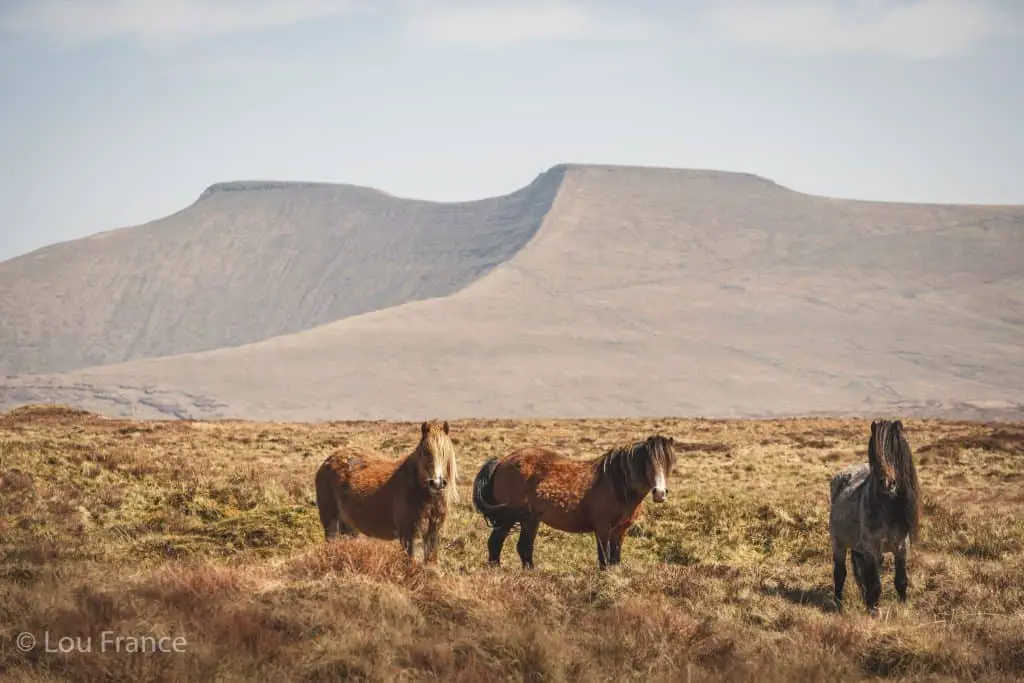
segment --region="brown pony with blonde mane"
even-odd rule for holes
[[[601,569],[620,563],[622,541],[626,532],[639,514],[640,503],[650,491],[655,502],[662,503],[668,494],[667,481],[675,462],[674,439],[656,435],[626,447],[612,449],[597,458],[583,461],[567,458],[547,449],[528,447],[509,454],[504,459],[490,458],[482,466],[474,480],[473,504],[493,529],[488,542],[489,562],[498,566],[504,541],[517,523],[521,527],[516,548],[524,568],[533,568],[533,547],[539,527],[542,522],[555,529],[571,533],[593,533],[597,542],[598,562]]]
[[[454,447],[449,435],[449,423],[422,422],[420,442],[409,455],[398,461],[365,451],[340,450],[327,457],[315,474],[315,488],[320,518],[327,541],[336,538],[339,534],[354,535],[361,532],[370,537],[389,540],[398,539],[411,559],[415,540],[422,536],[424,563],[435,563],[440,532],[450,507],[458,500],[457,480],[458,474]]]
[[[836,474],[830,482],[830,506],[829,527],[833,557],[834,599],[837,608],[841,609],[846,575],[846,554],[850,551],[856,582],[866,606],[872,615],[877,615],[881,589],[880,571],[883,553],[892,553],[894,557],[894,583],[900,602],[906,602],[908,582],[907,563],[911,542],[917,542],[921,513],[921,492],[912,453],[901,421],[876,420],[871,423],[871,433],[868,444],[868,462],[848,466]]]

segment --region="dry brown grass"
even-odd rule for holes
[[[865,459],[867,422],[857,420],[454,421],[451,429],[459,452],[464,501],[449,519],[437,572],[407,563],[395,543],[358,539],[325,545],[317,519],[312,485],[314,469],[331,448],[351,442],[398,455],[414,447],[416,425],[378,422],[312,424],[149,422],[110,420],[67,409],[34,407],[0,415],[0,673],[5,680],[346,680],[545,681],[643,680],[706,681],[962,680],[1009,681],[1024,677],[1024,425],[905,421],[927,497],[922,542],[911,555],[911,603],[897,607],[887,560],[881,618],[873,621],[860,608],[851,573],[846,614],[833,613],[827,530],[827,479],[840,466]],[[541,528],[533,573],[519,569],[512,535],[501,570],[485,568],[487,527],[468,502],[471,479],[484,458],[527,443],[548,445],[574,456],[590,456],[657,430],[684,442],[667,504],[650,504],[624,545],[622,567],[598,573],[592,539]],[[136,654],[101,647],[102,633],[181,637],[187,641],[183,653]],[[92,639],[92,653],[43,651],[42,634]],[[41,640],[30,653],[19,652],[14,639],[26,630]]]

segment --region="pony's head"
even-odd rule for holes
[[[665,437],[661,435],[655,435],[647,438],[644,443],[648,454],[646,461],[646,473],[647,481],[651,484],[652,500],[658,503],[664,502],[668,494],[667,482],[675,464],[674,441],[673,437]]]
[[[418,482],[433,495],[444,494],[450,503],[457,500],[457,466],[453,444],[449,435],[450,428],[447,421],[424,421],[421,426],[421,439],[415,454]]]
[[[918,480],[910,446],[904,435],[902,421],[876,420],[871,423],[871,436],[869,441],[868,454],[872,475],[877,479],[879,494],[893,501],[901,500],[904,504],[907,527],[912,536],[916,537],[918,527],[920,498]]]
[[[900,421],[876,420],[871,423],[871,435],[868,448],[868,455],[872,473],[878,482],[881,493],[889,497],[895,497],[898,493],[899,483],[897,468],[897,460],[900,448],[902,425]]]
[[[600,460],[602,473],[611,479],[618,498],[624,501],[637,496],[641,497],[651,490],[653,502],[663,503],[668,494],[667,482],[675,462],[674,439],[660,435],[653,435],[628,447],[612,449]]]

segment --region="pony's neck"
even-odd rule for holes
[[[617,497],[629,504],[639,504],[653,486],[645,480],[637,482],[630,474],[636,470],[636,461],[641,457],[635,449],[612,451],[596,459],[595,463],[598,477],[606,480],[613,488]]]
[[[396,470],[396,475],[402,476],[406,483],[407,488],[412,489],[422,489],[422,484],[419,480],[416,459],[419,454],[420,448],[418,445],[413,451],[406,456]]]
[[[628,482],[624,487],[624,496],[627,503],[634,504],[639,504],[650,491],[652,487],[646,484],[644,484],[641,489],[634,486],[630,486]]]

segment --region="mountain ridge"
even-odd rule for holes
[[[112,414],[271,419],[413,418],[427,413],[466,417],[548,417],[690,415],[713,417],[862,414],[899,409],[920,416],[1014,419],[1024,413],[1023,322],[1005,314],[1024,300],[1024,207],[902,204],[824,198],[799,193],[752,174],[564,164],[554,193],[532,235],[486,273],[450,294],[407,301],[236,347],[8,380],[0,386],[0,407],[59,398]]]

